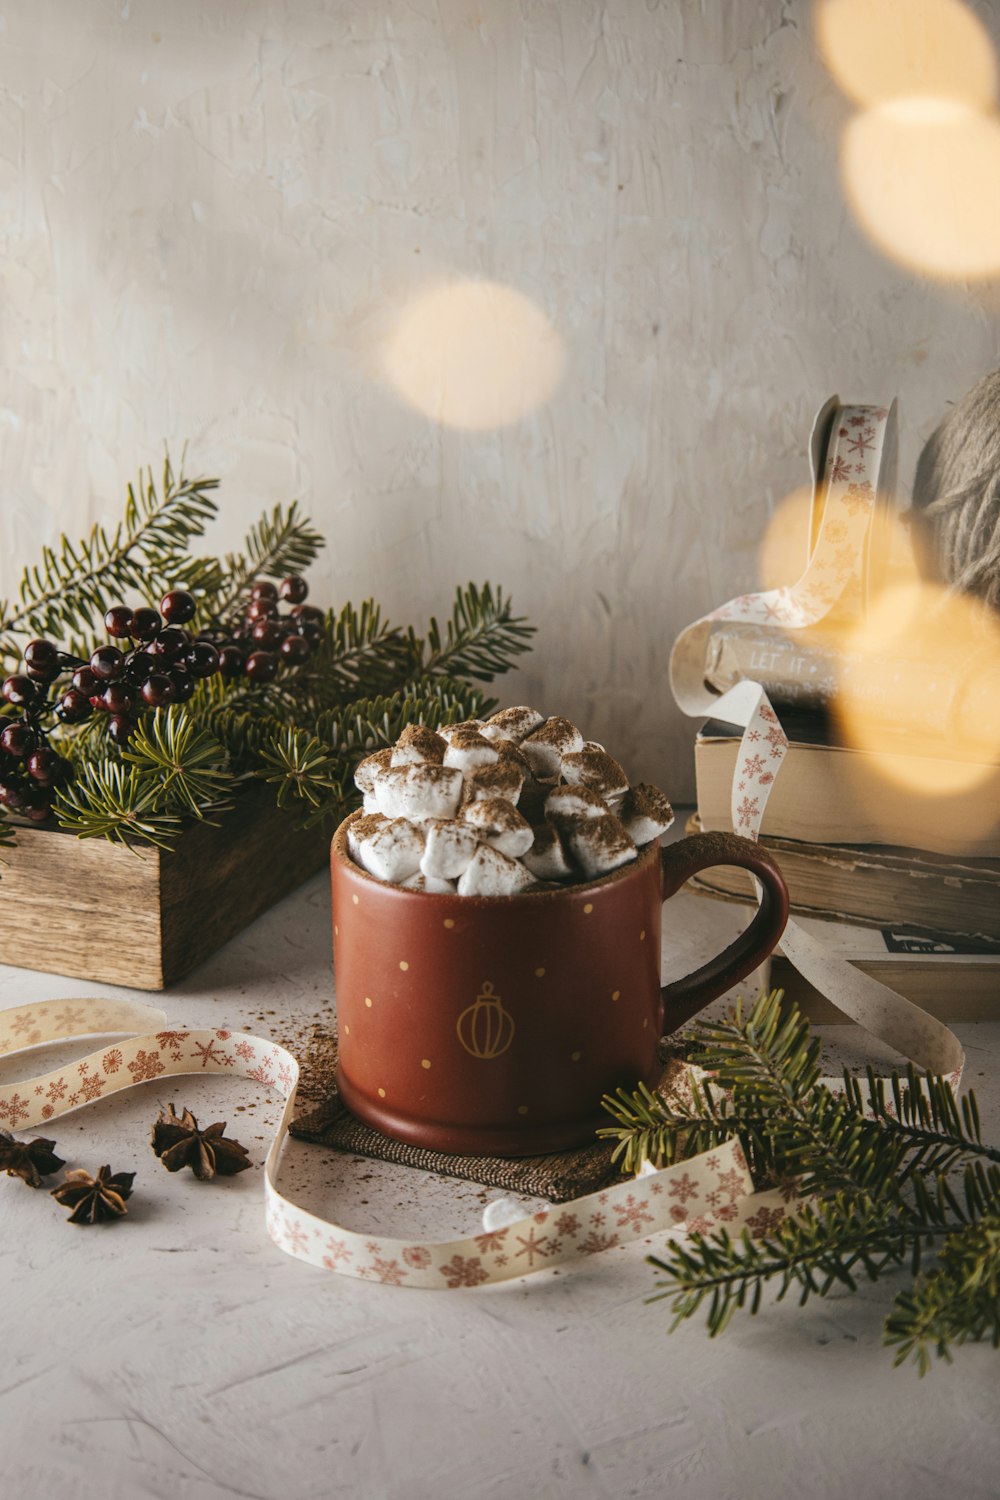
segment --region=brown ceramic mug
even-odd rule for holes
[[[659,1038],[752,971],[774,949],[788,918],[788,894],[778,867],[767,853],[749,840],[723,833],[698,834],[663,848],[651,844],[631,863],[588,883],[510,897],[460,897],[407,890],[375,879],[351,860],[347,845],[348,819],[334,834],[331,858],[339,1053],[336,1080],[343,1101],[356,1116],[395,1139],[444,1152],[517,1156],[547,1153],[590,1142],[606,1118],[599,1100],[617,1087],[659,1081]],[[660,987],[660,907],[691,875],[718,863],[753,871],[763,885],[762,903],[747,929],[716,958],[677,983]]]

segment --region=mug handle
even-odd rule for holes
[[[789,916],[789,899],[786,884],[773,857],[753,841],[735,834],[720,831],[694,834],[661,849],[664,901],[674,894],[694,873],[719,864],[744,868],[757,877],[763,886],[760,905],[748,927],[718,955],[685,977],[661,988],[665,1024],[671,1032],[761,964],[778,943]]]

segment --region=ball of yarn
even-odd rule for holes
[[[1000,370],[980,379],[935,430],[920,455],[914,480],[913,515],[915,534],[921,539],[925,565],[936,577],[962,592],[978,596],[1000,612]]]

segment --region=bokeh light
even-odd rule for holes
[[[875,771],[923,797],[948,797],[997,780],[997,763],[1000,758],[1000,620],[985,604],[926,581],[913,580],[889,586],[870,602],[866,617],[844,633],[835,711],[846,742],[869,753]],[[983,811],[983,823],[995,819],[996,809]]]
[[[854,117],[845,128],[841,153],[841,170],[846,195],[855,215],[875,244],[886,254],[906,267],[946,279],[986,278],[1000,271],[1000,124],[995,118],[947,98],[922,96],[894,100]]]
[[[785,496],[776,506],[768,522],[758,553],[758,570],[761,588],[767,590],[790,585],[798,581],[807,567],[811,532],[812,494],[809,488],[800,488]]]
[[[544,404],[558,387],[566,364],[562,341],[541,309],[518,291],[493,281],[461,280],[426,289],[405,306],[382,351],[382,372],[395,393],[431,420],[456,429],[482,431],[510,426]]]
[[[902,98],[928,97],[961,102],[978,109],[989,109],[994,102],[997,88],[997,69],[990,37],[980,21],[961,0],[820,0],[815,11],[816,38],[822,57],[841,88],[858,103],[867,108]]]

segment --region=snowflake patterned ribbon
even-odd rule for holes
[[[276,1245],[294,1258],[323,1269],[385,1284],[447,1290],[474,1287],[517,1277],[649,1239],[653,1234],[747,1228],[752,1233],[768,1232],[787,1210],[779,1193],[755,1193],[742,1148],[735,1138],[681,1164],[632,1178],[569,1203],[554,1205],[502,1228],[442,1242],[376,1236],[341,1227],[299,1207],[277,1189],[278,1164],[294,1108],[299,1069],[293,1054],[269,1040],[229,1030],[167,1029],[164,1012],[138,1002],[110,999],[37,1002],[0,1012],[0,1056],[12,1057],[33,1046],[96,1034],[135,1033],[34,1078],[0,1087],[0,1124],[11,1130],[30,1129],[142,1082],[166,1076],[225,1074],[277,1091],[285,1100],[283,1114],[265,1163],[266,1228]]]
[[[756,842],[768,801],[788,748],[788,740],[761,684],[747,679],[718,697],[704,683],[705,642],[719,620],[778,626],[789,632],[817,624],[835,609],[858,607],[866,553],[882,476],[894,457],[887,451],[893,407],[825,405],[817,418],[816,432],[829,414],[834,418],[822,475],[814,471],[814,499],[823,494],[822,519],[814,548],[801,579],[789,586],[737,597],[684,630],[674,644],[670,662],[670,683],[676,703],[691,717],[714,717],[743,727],[731,791],[731,818],[734,831]],[[964,1052],[954,1032],[919,1007],[826,949],[823,943],[789,920],[781,940],[782,951],[799,972],[851,1019],[927,1071],[942,1075],[957,1089],[964,1066]],[[823,1078],[823,1085],[837,1089],[840,1080]]]

